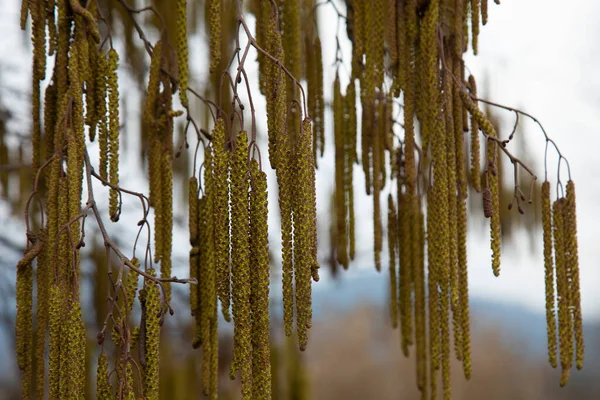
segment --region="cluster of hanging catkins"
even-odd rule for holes
[[[463,55],[470,45],[476,54],[480,23],[487,23],[487,0],[347,0],[347,34],[353,45],[349,82],[343,91],[339,73],[333,84],[334,147],[335,151],[334,240],[337,262],[346,268],[356,256],[353,172],[355,163],[363,166],[366,194],[372,196],[374,207],[374,264],[380,271],[384,240],[381,201],[387,190],[387,231],[392,325],[401,329],[401,347],[406,356],[414,345],[418,385],[423,397],[437,398],[439,370],[445,399],[450,398],[450,353],[462,362],[465,378],[471,377],[468,281],[466,254],[468,186],[481,195],[485,217],[490,219],[493,274],[500,273],[500,190],[498,161],[502,144],[493,126],[478,107],[475,78],[466,79]],[[42,177],[44,187],[36,187],[32,197],[44,197],[46,219],[41,227],[28,230],[28,249],[17,267],[17,355],[24,397],[84,398],[86,339],[80,300],[80,247],[84,246],[82,221],[89,212],[98,213],[91,186],[92,177],[109,186],[109,218],[118,221],[122,195],[133,194],[119,187],[119,123],[118,54],[112,47],[112,36],[101,37],[98,25],[103,19],[95,1],[64,0],[22,1],[21,27],[30,17],[33,48],[32,125],[33,173]],[[230,113],[219,104],[204,152],[202,166],[189,178],[190,303],[195,322],[194,348],[202,348],[202,389],[211,398],[218,397],[218,308],[234,326],[234,347],[230,378],[240,377],[243,398],[271,398],[267,181],[253,126],[251,134],[236,125],[236,108]],[[284,331],[290,337],[295,331],[301,351],[306,348],[312,323],[311,284],[318,280],[315,173],[318,156],[324,152],[323,58],[315,18],[317,4],[312,0],[253,0],[248,7],[256,18],[256,37],[250,41],[258,52],[260,92],[266,96],[268,161],[277,178],[281,227]],[[151,60],[141,125],[148,145],[149,204],[154,210],[154,257],[127,257],[105,237],[106,252],[120,259],[120,269],[105,278],[110,309],[98,336],[97,399],[159,398],[159,343],[161,327],[171,296],[171,263],[173,228],[173,120],[183,113],[173,110],[173,94],[179,90],[181,104],[189,114],[188,85],[187,0],[176,1],[177,39],[173,47],[164,29],[157,43],[145,42]],[[569,180],[565,195],[551,205],[549,181],[542,185],[549,356],[551,366],[557,366],[558,348],[565,385],[575,356],[577,368],[583,365],[583,342],[579,287],[574,184]],[[222,23],[227,7],[219,0],[208,0],[206,12],[210,43],[210,73],[220,76]],[[91,166],[87,141],[99,141],[99,166]],[[129,326],[136,297],[142,310],[139,325]],[[88,179],[88,200],[82,209],[82,181]],[[484,163],[480,161],[480,137],[485,138]],[[54,68],[46,68],[47,55],[54,56]],[[107,328],[113,342],[105,348]],[[42,103],[42,80],[48,80]],[[160,263],[160,274],[152,265]]]
[[[389,187],[387,228],[390,288],[390,310],[393,327],[400,326],[402,351],[408,356],[411,344],[416,346],[417,385],[423,397],[437,398],[437,374],[441,370],[444,399],[451,398],[450,365],[451,352],[462,363],[465,377],[469,380],[471,369],[467,259],[466,253],[467,207],[466,203],[469,186],[481,195],[485,217],[490,219],[492,270],[497,277],[500,272],[500,231],[499,162],[501,142],[492,124],[478,107],[475,79],[471,76],[466,80],[463,55],[470,47],[477,54],[479,27],[487,22],[487,0],[378,1],[355,0],[347,3],[347,33],[353,45],[351,75],[343,95],[338,74],[333,84],[334,139],[335,143],[334,244],[337,262],[346,268],[355,255],[354,195],[352,182],[353,164],[360,163],[364,172],[367,194],[372,196],[374,207],[374,266],[380,271],[383,236],[381,197],[383,187]],[[549,351],[551,365],[556,366],[557,349],[554,286],[557,288],[561,363],[563,370],[562,384],[566,383],[572,363],[575,337],[578,368],[583,362],[583,348],[576,236],[574,186],[569,181],[566,199],[558,199],[550,215],[549,183],[544,184],[544,219]],[[485,139],[484,170],[480,168],[480,135]],[[362,110],[361,127],[357,127],[357,98]],[[361,158],[357,156],[358,128],[360,132]],[[556,273],[553,268],[552,236],[554,240]],[[470,147],[470,168],[465,168],[469,161],[465,150]],[[391,177],[397,184],[385,185]],[[423,208],[426,203],[426,222]]]

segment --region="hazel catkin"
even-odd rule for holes
[[[268,207],[266,174],[259,170],[258,161],[252,160],[250,164],[250,176],[251,190],[249,196],[250,226],[250,261],[251,295],[252,329],[252,398],[258,399],[262,398],[267,399],[271,397],[270,329],[269,306],[269,267],[268,244]]]
[[[158,400],[159,396],[158,388],[159,380],[159,348],[160,328],[159,321],[161,314],[160,296],[159,289],[156,283],[150,279],[146,278],[145,283],[143,308],[144,306],[145,324],[145,338],[144,343],[145,363],[143,384],[145,397],[149,400]],[[157,276],[153,268],[146,271],[152,276]]]
[[[396,247],[397,217],[392,195],[389,193],[388,200],[388,243],[389,265],[390,291],[390,312],[392,327],[396,328],[398,324],[398,305],[396,263]]]
[[[230,372],[230,378],[234,379],[238,369],[241,373],[242,396],[250,399],[252,391],[251,336],[250,284],[249,243],[248,184],[247,178],[248,166],[248,140],[246,131],[240,131],[237,136],[237,140],[231,161],[231,252],[232,274],[232,310],[234,322],[234,348],[233,360]]]
[[[566,187],[565,226],[565,247],[567,254],[565,260],[570,270],[570,298],[573,317],[576,353],[576,365],[577,369],[583,369],[584,350],[583,324],[581,306],[580,283],[578,252],[577,227],[576,202],[575,187],[573,180],[569,180]]]
[[[230,278],[229,255],[229,211],[228,202],[229,194],[227,182],[228,181],[229,157],[226,147],[228,142],[223,119],[218,118],[212,132],[213,140],[214,172],[215,242],[215,259],[217,274],[218,296],[221,303],[223,315],[227,321],[231,321],[230,310]]]
[[[554,283],[554,272],[552,234],[552,214],[550,194],[550,183],[546,180],[542,185],[541,191],[542,211],[542,219],[544,250],[545,283],[546,301],[547,339],[548,345],[548,354],[550,365],[555,368],[557,364],[557,349],[556,326]]]

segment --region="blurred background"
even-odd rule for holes
[[[524,217],[506,207],[512,195],[511,165],[505,162],[502,204],[503,232],[502,273],[496,279],[490,267],[489,230],[481,214],[479,197],[471,192],[468,248],[471,306],[473,377],[466,383],[458,363],[453,370],[453,399],[600,399],[600,280],[598,235],[600,183],[599,179],[600,77],[597,73],[600,3],[589,0],[559,1],[531,0],[526,2],[507,1],[499,6],[490,3],[490,20],[480,33],[480,54],[466,56],[467,66],[478,79],[480,97],[522,109],[538,118],[570,162],[572,178],[577,185],[582,304],[587,357],[583,371],[574,371],[566,388],[559,388],[560,373],[547,363],[544,283],[539,201],[525,207]],[[303,354],[282,334],[279,265],[280,245],[276,190],[270,190],[270,239],[272,256],[272,318],[274,397],[284,399],[417,399],[414,356],[405,359],[400,349],[400,332],[391,328],[388,309],[389,287],[386,265],[377,274],[372,261],[372,200],[361,191],[364,185],[362,174],[355,170],[357,236],[357,256],[347,272],[331,263],[330,206],[334,175],[332,117],[326,113],[327,149],[317,172],[321,281],[313,285],[314,320],[308,348]],[[33,183],[28,167],[30,156],[30,83],[31,47],[28,33],[19,29],[19,0],[0,0],[0,171],[0,355],[0,399],[18,398],[20,385],[14,350],[15,266],[25,246],[24,205]],[[149,61],[131,25],[115,1],[100,1],[113,27],[114,45],[121,55],[120,76],[122,137],[121,186],[147,193],[148,185],[141,154],[145,151],[143,134],[140,130],[140,113]],[[201,398],[198,381],[202,353],[191,348],[193,318],[189,317],[188,287],[175,286],[173,306],[176,315],[167,318],[163,330],[161,354],[161,399]],[[98,350],[94,340],[106,312],[106,275],[109,268],[101,241],[97,238],[82,249],[82,299],[89,341],[90,399],[93,392],[95,361]],[[175,217],[173,267],[176,276],[187,276],[188,241],[186,195],[194,154],[195,138],[190,138],[192,145],[175,160]],[[190,86],[211,97],[215,94],[206,62],[207,46],[203,0],[190,0]],[[343,26],[330,23],[338,18],[330,3],[318,7],[317,19],[323,42],[325,95],[330,101],[335,70],[336,36],[348,69],[352,51]],[[522,118],[512,150],[543,178],[544,138],[536,125]],[[124,198],[122,220],[109,226],[109,232],[123,250],[131,249],[141,213],[135,199]],[[221,320],[221,398],[238,398],[239,388],[228,377],[232,327]],[[264,100],[253,81],[260,147],[266,152],[266,120]],[[511,132],[515,114],[492,108],[486,110],[504,138]],[[172,30],[174,11],[169,1],[134,1],[138,7],[153,2]],[[139,19],[152,42],[158,38],[157,20],[140,14]],[[204,105],[191,103],[191,108],[205,129],[210,129]],[[550,151],[547,171],[552,182],[556,183],[557,157]],[[225,29],[223,54],[232,53],[234,33]],[[99,185],[95,188],[97,199],[108,199],[108,192]],[[91,223],[86,227],[88,239],[96,236],[97,228]],[[178,126],[175,144],[183,143],[183,126]],[[249,75],[256,77],[257,65],[247,64]],[[277,187],[273,173],[269,174],[269,188]],[[90,143],[90,154],[97,155],[97,143]],[[345,1],[333,1],[344,14]],[[252,29],[255,21],[250,13],[246,19]],[[342,88],[349,79],[342,73]],[[561,179],[568,179],[563,167]]]

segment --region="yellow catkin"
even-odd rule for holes
[[[487,175],[490,187],[492,211],[492,214],[490,220],[490,231],[492,255],[492,269],[495,276],[499,276],[500,272],[501,241],[500,222],[500,212],[499,199],[500,193],[499,182],[499,178],[497,174],[495,175],[488,170]],[[498,171],[497,164],[497,150],[495,144],[491,144],[488,148],[488,160],[493,160],[494,168]]]
[[[22,373],[21,380],[21,391],[24,398],[28,398],[31,392],[32,378],[32,361],[31,357],[32,349],[32,322],[33,314],[32,310],[33,304],[33,274],[31,261],[27,262],[21,262],[17,265],[16,288],[16,320],[15,324],[16,330],[16,353],[18,366]]]
[[[126,364],[125,369],[124,385],[123,389],[122,398],[125,400],[135,400],[134,382],[133,378],[134,378],[132,363],[128,361]]]
[[[295,78],[301,78],[302,65],[301,60],[301,28],[300,5],[300,0],[286,0],[283,6],[283,13],[279,15],[283,18],[283,23],[284,27],[283,32],[283,41],[284,51],[286,56],[285,65]]]
[[[158,400],[159,392],[159,347],[160,327],[159,322],[161,311],[159,287],[152,280],[145,278],[145,291],[143,307],[145,307],[145,330],[144,350],[146,362],[144,369],[143,385],[145,397],[149,400]],[[151,276],[156,276],[155,272],[152,268],[147,271]]]
[[[204,224],[207,218],[206,211],[206,199],[203,198],[198,201],[199,211],[199,217],[198,221],[200,226],[200,245],[196,246],[191,249],[189,258],[190,262],[190,278],[197,278],[198,284],[190,288],[190,299],[191,313],[195,318],[195,325],[194,340],[192,344],[194,348],[198,348],[202,346],[203,342],[203,337],[204,329],[203,323],[205,323],[206,305],[201,302],[208,297],[201,295],[206,295],[205,291],[206,281],[202,275],[204,258],[204,251],[211,243],[205,243],[206,237],[206,230]]]
[[[315,53],[316,73],[317,71],[316,82],[317,89],[316,98],[317,103],[316,114],[313,116],[314,120],[314,126],[316,141],[313,142],[313,147],[318,147],[321,158],[323,157],[325,148],[325,105],[323,89],[323,69],[322,48],[320,38],[317,36],[315,40],[315,44],[314,49]]]
[[[458,204],[458,244],[459,248],[458,271],[459,305],[461,315],[460,319],[462,335],[462,345],[461,354],[462,358],[464,375],[467,380],[470,379],[471,373],[470,328],[469,296],[468,283],[468,275],[466,245],[467,233],[467,206],[465,200],[461,199]]]
[[[311,306],[312,289],[311,284],[311,271],[316,262],[315,241],[316,229],[314,216],[316,215],[314,168],[314,160],[312,156],[312,138],[311,121],[308,117],[302,121],[302,131],[298,138],[295,160],[295,166],[296,174],[295,178],[294,209],[294,285],[296,292],[297,330],[300,350],[304,350],[307,346],[308,338],[307,330],[310,326],[312,313]]]
[[[196,177],[190,177],[188,187],[188,214],[189,218],[188,227],[190,235],[190,244],[192,247],[189,258],[189,270],[190,278],[194,278],[198,279],[198,264],[200,239],[199,234],[199,210],[198,187],[198,181]],[[198,295],[198,285],[194,284],[190,284],[190,307],[192,317],[196,314]]]
[[[356,149],[357,139],[357,126],[356,103],[356,87],[353,79],[348,85],[346,91],[346,95],[344,99],[345,112],[348,116],[345,127],[345,139],[346,151],[345,162],[346,174],[345,189],[348,202],[348,228],[349,256],[352,261],[355,256],[355,222],[354,201],[353,178],[353,164],[358,161]]]
[[[266,68],[266,88],[267,92],[266,96],[268,125],[268,144],[269,160],[270,164],[273,169],[277,169],[277,160],[279,153],[277,146],[278,138],[285,136],[287,108],[286,102],[287,94],[285,75],[281,67],[285,61],[285,57],[281,35],[278,30],[275,14],[273,13],[270,18],[267,33],[267,41],[268,49],[272,56],[280,62],[276,63],[270,61]]]
[[[452,85],[455,152],[457,195],[457,248],[458,302],[455,311],[459,315],[456,321],[461,326],[460,358],[463,362],[463,370],[467,379],[469,379],[471,366],[470,353],[470,335],[468,285],[467,250],[467,209],[466,200],[468,192],[467,181],[467,174],[465,168],[465,154],[463,118],[465,109],[460,98],[460,93],[461,88],[456,85]],[[455,58],[453,64],[454,75],[459,76],[462,82],[462,61]],[[462,11],[462,3],[458,9]]]
[[[57,85],[53,82],[47,86],[44,96],[44,103],[43,108],[44,112],[43,117],[44,125],[43,130],[45,151],[42,157],[45,159],[49,159],[54,153],[54,129],[56,125],[56,121],[58,108],[57,95]],[[50,171],[51,167],[47,169]]]
[[[109,378],[108,361],[108,356],[104,351],[98,356],[97,372],[96,377],[97,381],[96,386],[96,398],[99,400],[107,400],[112,399],[112,390],[110,384]]]
[[[37,259],[36,276],[37,292],[36,323],[35,342],[36,346],[35,353],[35,361],[36,367],[35,374],[37,398],[43,398],[44,392],[45,361],[46,337],[49,315],[49,293],[52,275],[50,256],[52,251],[47,243],[48,241],[46,229],[36,240],[42,240],[46,243]]]
[[[304,46],[305,53],[304,55],[306,62],[305,69],[307,93],[308,113],[315,120],[317,120],[318,95],[317,94],[317,70],[313,40],[312,35],[308,34],[303,35],[305,39]],[[313,156],[317,164],[318,144],[318,132],[316,126],[313,132],[313,141],[316,145],[313,148]]]
[[[251,295],[252,329],[252,375],[253,379],[252,392],[252,399],[271,399],[270,331],[269,304],[269,267],[268,244],[268,207],[266,174],[260,170],[257,162],[253,160],[250,166],[251,170],[250,214],[250,257],[252,290]]]
[[[249,247],[248,180],[248,164],[247,160],[248,148],[248,140],[246,131],[239,131],[231,163],[231,251],[232,273],[232,310],[234,322],[234,357],[229,376],[234,379],[237,371],[241,371],[242,398],[250,398],[252,393],[251,335],[250,284]]]
[[[224,121],[219,117],[212,132],[213,140],[214,164],[214,204],[215,210],[214,214],[215,218],[215,258],[217,274],[218,296],[221,302],[223,315],[227,322],[231,320],[229,308],[230,308],[230,278],[229,255],[229,232],[228,183],[229,156],[226,147],[228,141],[226,135]]]
[[[41,149],[41,103],[40,82],[34,78],[32,84],[32,163],[31,165],[33,174],[35,175],[40,165]]]
[[[564,197],[555,201],[553,205],[553,222],[554,244],[556,268],[556,278],[558,305],[558,325],[560,349],[560,358],[563,375],[560,383],[563,387],[567,382],[572,364],[572,342],[573,332],[572,317],[570,309],[570,303],[568,275],[568,266],[566,265],[564,208],[567,202]]]
[[[91,37],[88,36],[87,40],[88,42],[88,56],[87,60],[89,71],[85,83],[85,99],[86,117],[85,122],[89,127],[88,132],[89,140],[93,142],[95,139],[98,120],[98,116],[95,103],[97,98],[96,93],[96,87],[97,77],[99,73],[98,68],[98,61],[99,53],[94,46],[94,42],[90,43]]]
[[[156,126],[151,132],[149,140],[148,168],[149,180],[149,199],[150,203],[154,208],[154,218],[155,222],[154,231],[154,241],[155,245],[154,260],[156,262],[160,261],[163,255],[163,250],[164,246],[162,216],[163,212],[162,201],[163,184],[162,173],[162,165],[163,147],[159,136],[160,128]]]
[[[365,177],[365,188],[367,196],[371,194],[372,186],[372,170],[371,166],[372,152],[372,135],[373,131],[372,127],[373,121],[372,108],[373,106],[368,98],[361,96],[362,108],[361,139],[361,158],[362,166]]]
[[[119,181],[119,123],[119,93],[117,72],[119,59],[117,52],[112,48],[108,55],[108,97],[109,101],[108,105],[109,119],[109,138],[108,142],[109,148],[108,162],[109,170],[109,182],[114,185],[118,185]],[[109,214],[112,221],[114,222],[118,221],[120,212],[119,205],[119,195],[117,191],[111,189],[109,196]]]
[[[63,324],[63,296],[59,285],[55,283],[50,287],[49,322],[49,373],[49,397],[53,399],[60,397],[60,391],[61,345],[61,328]]]
[[[32,22],[32,39],[31,37],[33,48],[33,78],[39,81],[45,79],[46,61],[46,53],[45,46],[46,42],[45,31],[46,26],[45,25],[45,5],[43,1],[29,1],[29,12]]]
[[[215,73],[220,63],[221,55],[221,9],[222,7],[221,0],[209,0],[208,9],[208,20],[210,36],[210,53],[211,57],[210,68],[210,74]]]
[[[152,53],[149,72],[149,78],[147,90],[147,94],[144,107],[144,122],[150,126],[155,122],[156,114],[156,104],[158,100],[160,81],[160,72],[162,52],[162,41],[158,41],[155,45]]]
[[[481,0],[481,13],[482,25],[486,25],[488,20],[488,1],[486,0]]]
[[[457,160],[456,150],[455,123],[457,124],[463,120],[454,121],[453,95],[452,84],[449,71],[444,74],[444,112],[446,120],[446,136],[448,175],[448,222],[449,272],[448,276],[450,289],[450,301],[452,313],[452,319],[455,347],[455,352],[457,359],[461,360],[462,340],[462,335],[460,319],[459,293],[458,282],[458,246],[457,207],[458,203],[457,192],[458,185],[457,180],[457,175],[458,163],[462,164],[463,160]],[[445,52],[449,53],[448,47]]]
[[[179,93],[182,106],[186,108],[188,107],[188,99],[187,95],[188,83],[188,55],[187,32],[187,0],[178,0],[176,4],[177,20],[177,48],[178,64]]]
[[[107,179],[108,161],[108,129],[106,116],[107,112],[106,93],[107,95],[107,80],[108,68],[106,56],[100,52],[97,59],[98,66],[97,67],[96,83],[95,87],[96,105],[96,112],[98,120],[99,164],[99,173],[103,178]]]
[[[396,252],[397,218],[396,212],[392,196],[390,193],[388,199],[388,242],[389,264],[390,290],[390,313],[392,325],[393,328],[397,328],[398,324],[398,301],[396,271]]]
[[[542,204],[542,222],[543,230],[544,252],[545,280],[546,302],[547,335],[548,341],[548,355],[550,365],[555,368],[557,365],[557,348],[556,325],[555,305],[554,282],[553,244],[552,225],[552,214],[550,192],[550,183],[546,180],[542,185],[542,192],[541,196]]]
[[[138,286],[138,282],[139,274],[133,270],[130,269],[127,275],[125,285],[127,297],[127,302],[126,315],[129,316],[131,315],[136,296]],[[138,270],[140,266],[140,262],[138,258],[132,258],[131,262]]]
[[[188,181],[188,221],[189,237],[190,245],[194,246],[198,245],[199,238],[198,223],[198,181],[196,177],[190,177]]]
[[[334,120],[335,168],[335,193],[337,237],[337,262],[348,269],[348,238],[346,214],[345,166],[345,159],[346,153],[344,137],[344,99],[341,93],[339,77],[336,73],[336,78],[334,82],[334,90],[333,109]]]
[[[26,28],[26,24],[29,13],[29,6],[30,0],[22,0],[21,2],[20,15],[20,26],[21,30],[25,30]]]
[[[413,267],[412,263],[411,228],[411,217],[412,211],[408,202],[408,197],[406,193],[401,193],[401,189],[398,187],[398,238],[400,262],[399,269],[399,305],[401,325],[401,345],[404,356],[408,358],[409,352],[409,346],[413,343],[412,338],[412,271]]]
[[[77,294],[70,301],[70,308],[67,317],[68,320],[63,329],[63,335],[66,330],[67,342],[66,340],[67,352],[66,366],[61,364],[61,368],[68,371],[67,387],[61,387],[61,392],[68,393],[68,398],[81,399],[85,398],[85,382],[86,378],[85,363],[86,345],[85,326],[82,317],[81,305]],[[60,397],[67,398],[65,395]]]
[[[417,201],[414,201],[413,207],[411,227],[412,245],[414,279],[415,301],[415,330],[416,352],[416,363],[417,385],[423,396],[426,396],[427,384],[427,357],[426,324],[425,274],[425,235],[424,216]]]
[[[293,145],[291,136],[288,131],[283,131],[282,135],[278,138],[277,146],[278,158],[281,162],[277,169],[277,181],[279,189],[279,204],[281,219],[282,264],[283,315],[285,332],[286,336],[290,336],[293,330],[294,308],[295,301],[293,287],[294,267],[292,233],[293,190],[294,180],[294,176],[296,172],[293,160]]]
[[[476,118],[472,114],[471,119],[471,169],[470,173],[472,186],[477,192],[481,192],[481,183],[480,160],[480,150],[479,129],[479,125]],[[475,79],[472,75],[470,75],[468,81],[471,92],[473,96],[477,97],[477,89]]]
[[[566,187],[565,248],[567,253],[566,262],[570,270],[570,298],[573,317],[575,339],[576,351],[576,363],[577,369],[582,369],[584,360],[584,347],[583,326],[581,306],[580,283],[578,252],[576,204],[575,186],[573,181],[569,180]]]
[[[58,18],[58,31],[57,46],[55,72],[57,85],[58,99],[61,101],[67,90],[67,85],[68,81],[67,76],[67,71],[68,55],[70,44],[71,22],[71,17],[69,14],[67,4],[67,0],[57,0]]]
[[[383,145],[383,139],[380,134],[379,123],[381,122],[376,118],[374,118],[372,127],[373,135],[373,198],[374,210],[373,214],[374,228],[374,257],[375,267],[379,272],[381,268],[382,232],[381,217],[380,192],[382,188],[381,175],[381,171],[384,166],[381,157],[381,148]]]
[[[484,203],[487,197],[490,209],[485,212],[491,219],[490,225],[491,237],[492,261],[492,269],[495,276],[498,276],[500,272],[500,235],[499,182],[497,162],[498,157],[496,143],[492,138],[498,138],[494,126],[473,101],[466,92],[461,90],[460,95],[463,105],[477,122],[480,129],[489,137],[488,142],[487,159],[488,167],[486,173],[489,185],[489,194],[484,194]],[[491,172],[496,170],[496,174]]]
[[[386,0],[385,10],[386,16],[385,34],[391,63],[393,67],[398,61],[397,26],[397,12],[396,8],[400,7],[400,3],[395,0]]]
[[[163,125],[161,128],[163,137],[163,144],[161,158],[161,174],[162,184],[161,191],[162,213],[161,218],[163,240],[162,249],[163,253],[161,259],[161,278],[167,278],[171,277],[171,261],[173,233],[173,120],[172,115],[162,115]],[[172,111],[172,96],[170,80],[165,76],[163,76],[162,84],[163,88],[161,103],[164,108],[168,111]],[[168,282],[163,283],[166,301],[170,303],[171,295],[171,284]]]
[[[480,1],[486,2],[484,0],[471,0],[471,22],[472,46],[474,54],[477,55],[478,51],[478,41],[480,18]]]
[[[205,171],[204,179],[205,185],[205,195],[203,199],[202,222],[202,250],[200,262],[201,269],[198,274],[202,280],[201,284],[202,292],[201,302],[203,309],[201,317],[203,322],[202,339],[204,344],[202,370],[204,392],[212,398],[217,398],[217,387],[215,383],[218,378],[218,351],[217,347],[218,337],[216,333],[217,327],[217,295],[215,261],[215,251],[214,247],[215,239],[214,219],[215,201],[215,181],[210,167],[213,163],[213,150],[208,146],[205,153],[205,165],[209,167]]]

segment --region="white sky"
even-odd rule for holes
[[[597,159],[599,140],[593,139],[600,129],[600,75],[596,74],[600,53],[596,40],[600,35],[596,22],[600,12],[600,4],[590,0],[577,0],[567,3],[556,0],[504,1],[500,7],[489,1],[490,17],[479,38],[480,55],[467,55],[467,65],[481,83],[481,95],[499,103],[521,108],[538,118],[570,162],[573,178],[577,186],[582,301],[584,320],[600,318],[600,274],[597,264],[600,259],[600,249],[596,242],[599,231],[600,209],[595,204],[600,192],[600,182],[596,178],[600,169]],[[488,232],[470,226],[468,249],[471,295],[491,300],[516,304],[540,312],[544,309],[544,285],[541,234],[534,254],[530,254],[528,245],[523,244],[503,254],[501,277],[495,278],[491,271]],[[16,114],[17,120],[10,126],[24,133],[28,131],[29,99],[14,94],[11,90],[30,93],[30,41],[18,30],[19,2],[15,0],[0,0],[0,52],[2,59],[0,87],[3,104]],[[372,199],[364,195],[361,167],[355,167],[355,180],[358,258],[352,267],[372,269]],[[333,177],[333,143],[329,133],[326,157],[320,160],[317,174],[320,239],[323,259],[327,259],[329,198]],[[125,138],[127,151],[121,159],[123,185],[133,190],[148,190],[139,167],[136,135],[128,134]],[[331,66],[335,58],[334,36],[336,15],[330,6],[321,6],[320,28],[324,33],[324,66]],[[188,249],[186,228],[175,232],[175,263],[183,261],[177,276],[184,276]],[[541,134],[533,124],[525,123],[523,132],[538,160],[543,160],[544,144]],[[140,213],[133,208],[139,204],[131,201],[120,224],[111,227],[112,232],[132,232]],[[275,211],[270,216],[272,252],[279,252],[278,218]],[[139,94],[123,90],[122,94],[130,114],[139,109]],[[192,57],[199,59],[191,65],[199,65],[205,48],[199,37],[190,40]],[[497,111],[497,115],[504,117],[503,135],[510,133],[513,114]],[[127,120],[129,133],[133,132],[139,119],[131,114]],[[265,109],[262,97],[254,96],[258,115]],[[276,191],[272,190],[269,198],[272,210],[277,206]],[[333,82],[334,71],[331,67],[325,73],[325,82]],[[266,145],[264,141],[258,143],[264,151],[263,164],[267,170]],[[342,43],[345,57],[350,60],[349,43]],[[258,128],[265,132],[265,119],[258,117]],[[256,67],[250,63],[247,68],[251,76],[255,76]],[[269,177],[269,187],[277,187],[272,173]],[[7,209],[0,206],[0,216],[8,218]],[[555,160],[549,158],[550,171],[554,171]],[[327,116],[327,130],[331,133],[331,118]],[[11,220],[19,232],[20,219]],[[127,80],[121,76],[121,85],[126,88]],[[101,198],[107,194],[101,190],[96,197]],[[326,95],[330,97],[331,89],[326,87]],[[247,60],[252,61],[256,58],[251,54]],[[185,212],[178,213],[186,221]],[[339,31],[345,38],[345,28]],[[382,195],[382,210],[386,209]],[[483,90],[487,87],[490,95]]]

